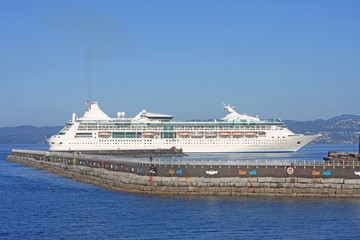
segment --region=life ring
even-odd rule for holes
[[[153,179],[153,177],[149,177],[149,178],[150,183]]]
[[[294,168],[292,167],[288,167],[287,170],[287,174],[292,175],[294,172]]]

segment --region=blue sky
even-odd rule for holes
[[[132,117],[144,108],[151,112],[171,114],[178,120],[221,118],[226,114],[222,109],[222,102],[236,105],[236,111],[267,118],[279,117],[283,119],[304,120],[324,119],[343,114],[360,115],[359,101],[360,77],[360,1],[213,1],[209,0],[201,1],[127,1],[113,0],[99,1],[85,0],[37,1],[1,0],[0,5],[0,92],[1,106],[0,127],[24,125],[47,126],[63,125],[75,111],[81,117],[87,100],[96,100],[108,115],[115,117],[117,112],[125,110],[127,117]]]

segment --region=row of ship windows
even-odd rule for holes
[[[110,128],[130,127],[154,127],[152,128],[161,127],[174,127],[178,128],[189,127],[218,127],[239,126],[244,126],[248,125],[245,123],[233,125],[233,123],[223,123],[219,122],[211,124],[210,125],[202,122],[198,122],[198,124],[197,124],[193,122],[189,122],[188,124],[160,124],[155,125],[151,124],[149,125],[145,124],[139,125],[115,125],[111,124],[101,125],[94,123],[80,123],[79,126],[82,127],[94,127],[107,128],[112,127]],[[272,126],[270,125],[265,123],[261,124],[262,123],[258,123],[255,125],[250,125],[253,126],[258,126],[263,127]],[[66,125],[70,127],[73,125]]]
[[[215,127],[211,128],[203,127],[190,127],[178,128],[174,128],[173,131],[213,131],[220,130],[218,131],[229,130],[229,131],[236,130],[271,130],[271,126],[243,126],[239,127]],[[79,131],[86,130],[92,130],[96,131],[97,130],[104,131],[109,130],[130,131],[164,131],[164,128],[153,128],[149,127],[147,128],[141,127],[143,128],[135,127],[130,127],[126,128],[122,127],[93,127],[81,126],[77,128]],[[65,127],[64,130],[66,130]]]
[[[282,144],[287,144],[285,143],[278,143],[275,145],[262,144],[258,144],[254,145],[254,143],[244,143],[240,145],[244,147],[273,147],[278,146]],[[211,144],[202,143],[199,143],[195,144],[184,144],[176,147],[182,148],[183,146],[192,147],[191,146],[196,147],[203,146],[208,146]],[[210,146],[213,147],[225,147],[230,145],[235,146],[239,146],[239,144],[223,143],[225,144],[218,144],[215,146]],[[100,144],[96,147],[118,147],[118,145],[112,144],[113,145],[105,144],[107,145],[101,144]],[[98,145],[95,143],[88,143],[88,145]],[[125,145],[130,145],[133,143],[122,143]],[[77,143],[70,143],[70,145],[77,145]],[[169,144],[168,143],[169,147],[174,146],[173,144]],[[190,146],[186,146],[188,145],[192,145]],[[215,144],[214,142],[213,144]]]
[[[279,146],[279,144],[274,145],[256,144],[257,145],[251,144],[243,144],[240,146],[247,147],[272,147]],[[224,144],[213,146],[210,147],[222,147],[231,145],[235,146],[239,146],[238,144],[234,144],[226,143],[228,144]],[[209,144],[201,143],[193,145],[191,145],[195,147],[202,146],[209,146]],[[100,145],[97,147],[117,147],[117,145]],[[182,146],[186,146],[188,144],[185,144],[181,146],[178,148],[182,148]],[[89,143],[89,145],[97,145],[93,143],[91,143],[93,144]],[[125,145],[129,145],[131,143],[124,143]],[[75,142],[74,144],[70,144],[73,145],[77,145]],[[170,145],[168,146],[172,146],[174,145]]]
[[[126,133],[125,134],[119,135],[113,135],[114,138],[119,138],[117,137],[124,138],[135,138],[133,137],[141,138],[141,134],[139,133],[127,133],[129,135],[130,134],[132,135],[128,136],[127,137]],[[91,138],[93,134],[89,133],[76,133],[80,135],[77,135],[74,137],[79,138]],[[173,133],[164,133],[164,137],[163,135],[162,138],[171,138],[174,142],[176,135],[173,135]],[[65,133],[63,132],[61,132],[57,135],[65,135]],[[102,141],[115,141],[113,140],[99,140]],[[285,138],[285,136],[280,137],[279,135],[277,138],[281,138]],[[272,136],[271,138],[275,138],[277,137]],[[209,140],[211,140],[211,138],[206,138]],[[188,142],[189,140],[189,138],[185,138],[187,139]],[[195,138],[198,140],[201,138]],[[230,138],[224,138],[227,140]],[[212,138],[215,139],[217,138]],[[238,139],[240,138],[235,138]],[[243,137],[242,135],[241,137]],[[94,138],[96,138],[95,136]],[[145,139],[144,141],[146,141]],[[233,137],[234,139],[234,136]]]
[[[233,139],[189,139],[183,142],[229,142],[227,141],[235,142],[239,142],[239,140],[237,139],[231,138]],[[119,142],[153,142],[153,140],[152,139],[136,140],[120,140],[114,139],[116,140],[110,139],[112,140],[99,140],[100,143]],[[275,139],[244,139],[240,142],[255,142],[253,141],[259,142],[263,142],[278,141],[280,140],[274,140],[277,138],[273,138]],[[168,142],[182,142],[182,140],[176,139],[169,139],[164,141]],[[283,138],[279,141],[287,141],[283,139],[286,137],[281,137]],[[276,139],[280,139],[280,137],[279,137]]]
[[[96,144],[103,145],[107,145],[117,143],[123,143],[128,144],[137,143],[141,143],[143,142],[139,140],[106,140],[106,142],[94,143],[89,142],[81,143],[71,142],[68,144],[92,144],[92,145]],[[249,141],[251,140],[247,140],[240,143],[245,144],[252,144],[256,141],[256,144],[263,144],[271,142],[276,142],[277,144],[281,142],[285,143],[288,141],[286,140],[255,140]],[[206,144],[208,143],[217,144],[222,141],[217,141],[213,140],[209,141],[201,140],[197,140],[199,141],[188,141],[180,144],[188,145],[201,144]],[[180,141],[174,141],[166,140],[166,142],[164,143],[153,143],[156,144],[160,144],[158,145],[165,144],[173,144]],[[239,142],[234,140],[230,141],[225,142],[227,143],[221,143],[224,144],[239,144]],[[146,144],[153,144],[152,141],[145,141],[142,143]]]

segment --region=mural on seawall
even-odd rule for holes
[[[311,175],[314,176],[328,176],[332,175],[331,170],[324,171],[320,171],[312,170]],[[249,171],[239,170],[238,172],[239,176],[253,175],[257,175],[257,170],[253,170]],[[176,170],[176,171],[170,168],[168,172],[171,175],[178,175],[187,176],[184,174],[182,169]],[[293,167],[287,167],[286,170],[287,175],[292,176],[297,176],[297,174],[294,175],[295,171]],[[219,174],[219,170],[215,171],[216,170],[208,170],[210,171],[205,170],[205,173],[214,177]],[[139,173],[143,173],[142,168],[138,168],[136,169],[127,167],[125,171],[129,171]],[[156,170],[156,171],[150,169],[149,172],[150,175],[156,175],[160,176],[157,171],[158,168],[153,166]],[[353,170],[354,176],[355,177],[356,176],[360,176],[360,172],[354,171]],[[303,174],[299,175],[300,176],[305,177],[309,177],[305,173],[308,171],[303,171]],[[346,173],[349,178],[351,175],[352,170],[350,168],[350,171]],[[339,175],[343,176],[344,171],[341,171],[341,175],[339,171]],[[124,165],[120,165],[120,169],[123,169]],[[264,176],[268,174],[263,174],[260,176]],[[282,174],[278,174],[276,176],[278,177]],[[270,170],[269,167],[265,168]],[[263,168],[258,166],[257,168]],[[118,166],[115,168],[118,169]],[[285,174],[282,175],[286,176]]]
[[[295,167],[289,166],[197,166],[181,166],[153,164],[139,164],[138,166],[130,163],[123,164],[119,163],[115,164],[97,164],[90,161],[80,161],[75,165],[90,166],[104,168],[111,171],[118,171],[129,172],[141,175],[146,175],[168,177],[172,176],[193,177],[247,177],[251,176],[266,177],[291,177],[289,176],[298,177],[325,177],[329,176],[334,177],[360,178],[360,171],[355,170],[360,170],[360,166],[299,166]]]

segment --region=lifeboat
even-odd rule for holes
[[[178,136],[183,137],[189,136],[190,134],[190,132],[180,132],[179,131]]]
[[[256,137],[257,136],[257,132],[245,132],[245,136],[248,137]]]
[[[203,132],[191,132],[191,136],[194,137],[202,137],[203,136]]]
[[[264,137],[266,136],[266,132],[259,132],[258,135]]]
[[[216,137],[217,135],[217,133],[215,132],[205,132],[205,137]]]
[[[113,133],[109,132],[100,132],[98,133],[99,137],[106,138],[111,137],[111,134]]]
[[[244,134],[244,132],[234,132],[232,133],[233,137],[242,137]]]
[[[231,132],[219,132],[219,136],[224,137],[229,137],[231,134]]]
[[[154,137],[154,132],[143,132],[143,136],[146,137]]]

